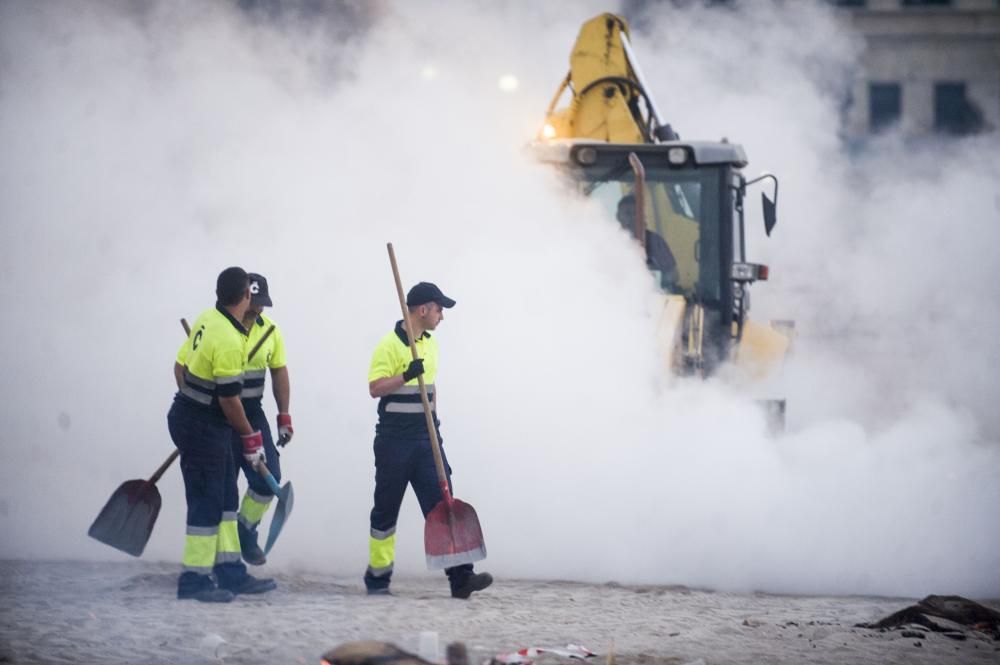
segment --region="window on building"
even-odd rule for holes
[[[975,133],[982,129],[983,122],[981,112],[967,97],[965,82],[939,82],[934,85],[934,127],[935,131],[959,135]]]
[[[869,124],[872,132],[878,132],[898,122],[901,116],[901,87],[899,83],[885,82],[881,83],[870,83],[869,88]]]

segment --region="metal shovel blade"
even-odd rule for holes
[[[486,559],[486,550],[482,531],[477,514],[472,506],[457,499],[447,498],[441,500],[427,516],[425,523],[425,550],[428,568],[432,570],[442,569]]]
[[[294,502],[294,491],[290,481],[284,485],[276,495],[278,499],[274,514],[271,521],[267,538],[264,550],[265,554],[270,552],[292,510]]]
[[[136,557],[141,555],[151,534],[161,506],[161,497],[155,485],[146,480],[130,480],[122,484],[113,494],[88,530],[88,535],[99,541]]]

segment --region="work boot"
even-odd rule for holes
[[[209,575],[202,575],[188,571],[181,574],[178,581],[177,599],[193,599],[202,602],[231,602],[236,596],[230,591],[219,588]]]
[[[235,594],[258,594],[273,590],[277,585],[273,579],[258,579],[246,573],[246,567],[241,561],[237,561],[220,564],[216,564],[213,571],[219,587]]]
[[[233,594],[261,594],[276,589],[277,585],[273,579],[269,578],[256,578],[251,575],[247,574],[236,580],[231,579],[220,581],[220,588],[227,590]]]
[[[487,588],[492,584],[493,580],[492,576],[487,572],[471,574],[458,584],[452,582],[451,589],[451,594],[453,598],[464,599],[468,599],[474,591],[480,591]]]
[[[389,596],[393,595],[388,587],[383,587],[381,588],[367,588],[367,595],[372,596]]]
[[[258,544],[257,526],[256,525],[251,529],[247,527],[242,523],[238,521],[237,525],[242,557],[247,564],[258,566],[266,563],[266,558],[265,554]]]

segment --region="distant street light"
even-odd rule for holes
[[[519,82],[516,76],[509,74],[507,74],[500,77],[498,81],[498,86],[501,91],[510,93],[516,91],[519,86]]]

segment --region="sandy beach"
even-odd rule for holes
[[[530,646],[583,645],[599,655],[588,662],[603,663],[612,643],[618,663],[677,665],[693,662],[715,663],[1000,663],[1000,644],[970,630],[964,642],[933,633],[922,639],[854,627],[858,623],[875,620],[912,603],[913,599],[865,597],[801,597],[764,594],[734,594],[674,587],[599,585],[554,581],[498,580],[494,587],[466,602],[450,599],[442,579],[430,574],[396,580],[393,597],[366,597],[360,580],[305,573],[276,575],[280,589],[262,597],[241,597],[227,606],[175,601],[176,564],[146,562],[98,563],[7,560],[0,562],[0,579],[4,600],[0,615],[0,663],[93,663],[143,665],[175,663],[318,663],[323,652],[348,640],[381,639],[417,651],[420,632],[437,632],[441,655],[448,641],[464,641],[475,665],[499,654]],[[546,656],[536,662],[571,662],[560,657]]]

